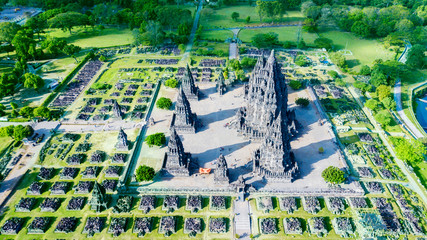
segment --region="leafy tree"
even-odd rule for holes
[[[305,66],[307,66],[309,62],[308,61],[306,56],[304,55],[298,55],[295,60],[295,64],[302,67]]]
[[[388,84],[386,75],[380,71],[374,71],[372,74],[370,81],[370,82],[373,86],[378,87],[381,85],[386,85]]]
[[[66,13],[61,13],[52,18],[48,20],[48,23],[51,28],[59,28],[64,31],[68,30],[70,34],[72,33],[72,29],[77,26],[87,25],[89,24],[89,20],[87,15],[76,12],[64,12]]]
[[[231,17],[234,21],[238,21],[237,20],[240,16],[241,15],[237,12],[233,12],[231,15]]]
[[[23,76],[24,82],[24,86],[25,88],[34,89],[37,91],[44,86],[44,80],[39,76],[32,73],[25,73]]]
[[[21,27],[17,23],[11,22],[0,22],[0,42],[4,42],[10,44],[11,44],[14,37],[18,31]]]
[[[290,80],[289,85],[292,89],[297,90],[301,88],[302,87],[302,83],[300,81],[296,80]]]
[[[171,99],[163,97],[162,97],[157,101],[156,106],[161,109],[170,109],[171,105],[172,107],[172,103]]]
[[[330,39],[322,37],[318,38],[314,41],[314,45],[315,44],[317,48],[325,48],[327,50],[331,50],[333,46],[333,41]]]
[[[368,24],[362,21],[355,21],[351,28],[351,32],[355,33],[356,35],[361,37],[366,38],[370,36],[370,28]]]
[[[338,76],[338,72],[337,72],[333,70],[330,70],[327,72],[328,74],[329,75],[333,78],[337,78]]]
[[[147,144],[151,147],[154,145],[157,146],[161,146],[165,144],[166,143],[166,139],[164,133],[157,133],[147,136],[145,140]]]
[[[151,167],[144,165],[143,166],[139,166],[137,170],[136,171],[136,179],[138,182],[145,181],[150,181],[154,179],[155,174],[155,170]]]
[[[75,54],[79,53],[81,51],[81,47],[71,44],[66,45],[63,49],[63,53],[69,56],[73,57],[77,64],[77,62],[78,62],[75,56]]]
[[[172,78],[169,79],[165,81],[165,86],[172,88],[176,88],[178,85],[178,81],[176,79]]]
[[[270,33],[262,34],[257,34],[253,37],[252,38],[252,45],[253,45],[258,48],[272,48],[273,46],[278,44],[278,34],[273,32],[268,32]]]
[[[371,70],[369,66],[365,65],[363,65],[360,70],[359,74],[362,75],[369,75],[371,74]]]
[[[34,44],[34,42],[31,30],[19,30],[12,40],[12,44],[15,48],[16,54],[19,58],[21,60],[26,60],[30,59],[29,51],[30,47]]]
[[[26,107],[21,108],[19,112],[20,115],[24,117],[29,117],[30,119],[33,115],[33,108],[28,106],[24,106]]]
[[[18,142],[27,137],[31,136],[34,132],[33,128],[31,126],[27,125],[25,127],[22,125],[18,125],[14,127],[13,136],[14,140]]]
[[[384,101],[382,100],[390,96],[391,94],[391,90],[389,86],[383,85],[381,85],[376,88],[376,93],[380,101]]]
[[[346,68],[347,66],[346,60],[343,54],[339,52],[333,52],[335,53],[331,53],[330,55],[332,62],[334,62],[338,67],[342,68]]]
[[[404,33],[408,33],[414,29],[414,25],[413,22],[408,19],[401,19],[396,25],[396,30],[399,32]]]
[[[370,99],[366,101],[364,105],[364,106],[373,111],[376,111],[378,108],[378,103],[379,105],[378,101],[377,101],[374,99]]]
[[[236,59],[231,59],[229,62],[229,66],[231,67],[233,71],[236,71],[242,69],[240,62]]]
[[[10,102],[10,104],[13,110],[16,110],[18,108],[18,104],[14,102]]]
[[[316,32],[318,27],[317,24],[314,19],[310,18],[306,18],[304,21],[303,26],[304,24],[303,28],[305,31],[313,33],[314,32]]]
[[[14,130],[15,126],[11,125],[10,126],[2,127],[0,129],[0,136],[3,137],[13,137]]]
[[[100,61],[105,62],[106,61],[106,57],[103,55],[102,54],[99,58]]]
[[[418,140],[409,140],[402,138],[392,138],[393,146],[394,144],[396,154],[398,158],[405,161],[413,163],[416,163],[424,161],[424,156],[427,152],[426,148],[422,142]]]
[[[427,63],[427,58],[425,53],[426,51],[426,47],[422,45],[418,44],[412,46],[408,53],[406,64],[410,67],[413,68],[417,68],[421,69],[426,67]]]
[[[149,21],[144,30],[145,31],[141,33],[139,38],[142,43],[146,43],[153,46],[156,46],[164,42],[165,37],[165,33],[162,28],[161,24],[159,22]]]
[[[67,44],[67,43],[65,40],[56,38],[48,37],[41,43],[41,48],[45,50],[46,52],[55,56],[56,56],[62,53],[64,48]]]
[[[381,111],[380,111],[374,116],[376,121],[382,125],[383,127],[388,126],[392,123],[392,117],[388,111],[389,110],[383,110]]]
[[[45,119],[49,119],[51,117],[51,113],[50,109],[44,106],[42,106],[35,108],[33,111],[33,115],[36,117],[40,117]]]
[[[250,23],[251,19],[250,16],[247,16],[245,20],[246,23]]]
[[[390,96],[385,98],[381,101],[385,108],[386,108],[390,110],[395,110],[396,108],[396,104],[395,100],[391,97]]]
[[[244,57],[240,62],[241,67],[245,69],[250,69],[254,67],[257,61],[256,59],[247,57]]]
[[[298,106],[307,107],[309,105],[310,101],[306,98],[297,98],[295,102]]]
[[[306,49],[307,47],[307,46],[304,40],[302,38],[297,44],[297,48],[300,49]]]
[[[345,173],[337,167],[333,166],[329,166],[329,167],[325,169],[322,173],[322,177],[323,177],[325,181],[334,184],[339,184],[344,182],[345,180]]]

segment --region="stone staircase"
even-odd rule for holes
[[[239,235],[241,240],[242,239],[250,239],[251,229],[250,209],[250,206],[248,201],[242,201],[236,200],[234,203],[234,217],[235,215],[234,221],[235,233]]]

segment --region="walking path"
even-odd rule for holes
[[[270,25],[252,26],[245,26],[237,28],[220,28],[208,29],[204,29],[204,31],[211,31],[228,30],[232,31],[235,29],[256,29],[265,28],[282,27],[286,27],[299,26],[303,23],[299,22],[295,22],[295,23],[284,24],[274,25]]]
[[[401,98],[401,83],[400,78],[396,83],[394,89],[394,99],[396,103],[396,110],[398,114],[402,120],[405,127],[416,139],[423,137],[425,136],[406,115],[403,110]]]
[[[189,37],[189,40],[187,44],[186,49],[180,61],[180,63],[186,63],[185,61],[188,59],[193,46],[194,42],[195,35],[198,27],[198,23],[200,18],[200,13],[203,7],[203,0],[199,0],[199,3],[197,11],[195,15],[195,16],[192,28],[191,33]]]
[[[233,34],[234,33],[233,37],[233,41],[230,42],[229,51],[229,59],[236,59],[238,55],[238,49],[237,40],[238,34],[240,30],[240,28],[235,28],[237,29],[232,29]]]
[[[239,235],[241,240],[242,239],[250,239],[251,229],[250,208],[249,202],[247,201],[243,201],[235,200],[234,205],[234,221],[235,233]]]

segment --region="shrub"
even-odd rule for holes
[[[154,145],[157,146],[161,146],[166,143],[166,139],[164,133],[157,133],[150,135],[146,137],[146,140],[145,140],[150,147]]]
[[[323,147],[319,147],[319,150],[318,148],[319,153],[324,153],[324,148]]]
[[[100,61],[105,62],[106,61],[106,57],[103,55],[102,54],[99,58]]]
[[[309,105],[309,100],[306,98],[300,98],[296,99],[295,103],[299,106],[306,107]]]
[[[156,106],[161,109],[170,109],[171,105],[172,107],[172,103],[171,99],[163,97],[162,97],[157,101]]]
[[[303,66],[307,66],[309,62],[308,63],[307,59],[305,55],[299,55],[295,60],[295,64],[302,67]]]
[[[136,171],[136,179],[138,182],[145,181],[149,181],[153,180],[153,179],[155,175],[155,170],[151,167],[144,165],[143,166],[139,166],[137,170]]]
[[[289,85],[292,89],[297,90],[301,88],[302,87],[302,83],[299,81],[295,80],[291,80],[289,84]]]
[[[322,173],[322,176],[326,182],[332,183],[335,184],[339,184],[343,182],[344,182],[345,178],[344,175],[344,171],[340,170],[338,167],[332,166],[327,167]]]
[[[373,111],[376,111],[378,107],[378,101],[377,101],[374,99],[370,99],[366,101],[364,105],[366,106],[364,107],[366,107]]]
[[[390,125],[392,121],[392,117],[390,113],[386,110],[383,110],[379,112],[375,115],[375,120],[379,123],[384,127],[384,126],[388,126]]]
[[[169,79],[165,81],[165,86],[172,88],[176,88],[178,85],[178,81],[176,79],[172,78],[170,79]]]
[[[338,73],[337,72],[333,70],[330,70],[327,72],[328,74],[329,75],[333,78],[337,78],[338,77]]]

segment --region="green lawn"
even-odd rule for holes
[[[212,15],[205,14],[206,10],[202,12],[200,21],[200,25],[206,29],[219,28],[233,28],[246,26],[253,25],[258,25],[262,23],[270,23],[273,21],[269,18],[263,18],[263,22],[261,22],[256,10],[255,6],[243,5],[237,6],[230,6],[224,7],[214,11]],[[300,11],[290,11],[283,16],[282,20],[277,19],[273,22],[281,22],[285,23],[303,21],[304,17]],[[240,16],[237,21],[232,20],[231,15],[234,11],[240,14]],[[251,21],[248,23],[244,20],[249,16]]]
[[[232,38],[233,36],[233,32],[229,30],[216,30],[212,31],[204,31],[202,34],[201,39],[204,40],[215,40],[224,41],[229,38]]]
[[[381,59],[386,60],[393,59],[394,55],[394,51],[390,51],[389,49],[385,49],[383,45],[377,40],[373,40],[361,39],[351,33],[338,31],[326,31],[320,33],[320,36],[328,38],[333,40],[336,50],[340,50],[347,49],[351,51],[353,55],[351,56],[346,56],[350,67],[354,68],[357,70],[363,65],[368,65],[372,66],[373,61],[376,59]]]
[[[12,138],[8,137],[0,137],[0,154],[6,149],[13,140]],[[1,155],[0,156],[1,158]]]
[[[94,30],[89,27],[77,27],[73,29],[71,35],[68,31],[66,32],[59,29],[50,29],[46,30],[46,35],[50,35],[50,36],[64,39],[69,43],[77,45],[83,48],[90,48],[94,47],[99,48],[107,47],[124,45],[133,43],[133,38],[131,30],[127,29],[107,28],[101,31],[99,30]]]
[[[239,34],[239,38],[244,42],[251,42],[253,36],[257,34],[263,34],[271,32],[274,32],[278,34],[278,39],[282,42],[287,41],[296,42],[298,38],[298,34],[300,27],[294,26],[290,26],[292,27],[273,27],[269,28],[251,29],[245,29],[241,30]],[[302,38],[309,45],[314,43],[314,41],[317,37],[317,35],[313,33],[309,33],[301,30]]]

